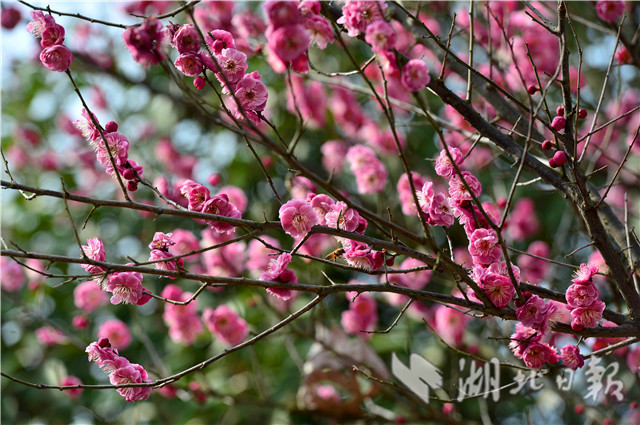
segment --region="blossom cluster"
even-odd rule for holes
[[[602,317],[605,306],[604,302],[598,299],[599,295],[599,291],[594,284],[592,279],[599,269],[598,265],[592,264],[581,264],[580,269],[574,274],[573,283],[567,290],[566,295],[567,304],[571,310],[572,321],[571,326],[575,331],[579,331],[586,327],[590,328],[595,327]]]
[[[162,24],[156,17],[151,17],[144,20],[142,24],[128,27],[125,31],[122,36],[125,46],[130,52],[134,60],[145,68],[151,65],[156,65],[165,59],[161,47],[164,36],[164,32],[162,28]]]
[[[143,173],[143,167],[135,161],[129,159],[128,155],[129,151],[129,140],[123,135],[117,132],[119,126],[113,120],[106,124],[102,132],[104,139],[98,128],[100,124],[95,114],[87,112],[83,107],[82,114],[82,119],[74,121],[75,126],[80,130],[91,146],[95,151],[98,162],[105,167],[107,174],[115,178],[117,172],[127,183],[127,189],[131,191],[136,191],[141,177]]]
[[[43,49],[40,54],[40,59],[43,65],[52,71],[61,72],[67,71],[73,59],[73,55],[69,49],[63,45],[65,35],[65,31],[63,27],[55,22],[53,16],[49,14],[45,15],[42,11],[32,11],[31,14],[33,21],[27,24],[27,30],[36,37],[41,38],[41,45]]]
[[[275,72],[284,72],[289,66],[298,73],[308,73],[308,58],[307,53],[312,39],[322,50],[335,38],[329,21],[320,14],[321,8],[321,2],[313,0],[307,0],[299,2],[274,0],[264,2],[264,10],[267,17],[268,25],[266,30],[267,44],[265,48],[267,55],[267,60]]]
[[[145,369],[139,364],[130,363],[129,360],[119,355],[118,350],[112,347],[109,339],[103,337],[87,346],[85,351],[88,353],[89,360],[94,362],[108,374],[111,385],[143,384],[151,382]],[[151,386],[141,386],[139,387],[132,387],[116,388],[120,394],[128,402],[147,400],[153,389]]]
[[[177,271],[184,268],[184,262],[182,258],[180,258],[164,261],[158,261],[167,258],[171,258],[176,255],[169,250],[171,246],[176,245],[172,237],[172,233],[167,234],[160,232],[156,232],[152,241],[149,245],[151,251],[149,261],[154,261],[157,270]],[[167,276],[172,279],[176,277]]]
[[[163,319],[169,330],[169,335],[172,341],[179,344],[188,345],[193,344],[198,335],[202,332],[203,328],[202,322],[198,314],[198,306],[197,299],[193,299],[186,304],[175,304],[168,301],[165,305],[165,309],[163,315]],[[161,296],[169,300],[175,301],[183,303],[191,299],[193,294],[183,291],[178,285],[170,284],[163,289]]]
[[[387,171],[383,163],[377,157],[371,148],[358,144],[349,149],[346,155],[346,159],[350,166],[350,170],[355,176],[359,194],[376,194],[382,192],[387,182]]]
[[[103,278],[100,274],[106,273],[106,269],[100,266],[89,264],[83,264],[82,267],[88,272],[94,275],[94,281],[104,290],[113,294],[110,300],[112,304],[118,304],[121,302],[140,305],[146,304],[150,300],[150,296],[142,284],[143,276],[140,272],[118,272],[112,273]],[[91,260],[105,262],[106,256],[103,243],[97,237],[87,241],[88,245],[82,245],[85,256]]]
[[[180,188],[180,192],[188,201],[188,210],[210,214],[239,219],[242,215],[240,211],[229,199],[229,195],[225,193],[221,193],[213,197],[210,196],[210,192],[206,187],[191,180],[185,180]],[[214,220],[210,222],[210,227],[219,233],[231,233],[235,231],[235,227],[228,223]]]

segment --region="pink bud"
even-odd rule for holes
[[[542,144],[542,148],[545,150],[549,150],[549,149],[553,148],[554,144],[554,142],[550,140],[544,140]]]
[[[555,168],[559,166],[558,165],[554,159],[553,157],[551,158],[550,158],[548,163],[551,168]]]
[[[498,207],[501,208],[505,208],[507,203],[507,202],[506,198],[502,197],[500,197],[499,199],[498,197],[497,203],[496,201]]]
[[[579,332],[584,328],[583,325],[575,322],[573,322],[571,323],[571,327],[575,332]]]
[[[566,154],[562,151],[558,151],[554,154],[553,159],[556,163],[558,166],[562,165],[567,162],[567,158]]]
[[[527,92],[531,95],[535,94],[538,90],[538,87],[534,85],[531,85],[527,87]]]
[[[127,184],[127,189],[132,192],[136,191],[138,187],[138,185],[137,181],[128,181]]]
[[[581,415],[584,411],[585,407],[583,404],[577,404],[574,408],[574,410],[577,415]]]
[[[587,117],[587,113],[586,109],[581,108],[578,113],[578,117],[581,119],[585,119]]]
[[[109,133],[116,132],[118,129],[118,125],[117,123],[113,121],[109,121],[105,126],[105,132]]]
[[[206,84],[206,82],[203,77],[197,76],[193,81],[193,83],[195,87],[197,90],[201,90],[205,88]]]
[[[86,329],[89,324],[89,321],[87,317],[82,315],[77,315],[73,317],[72,322],[73,327],[79,330],[81,330]]]
[[[122,175],[126,180],[131,180],[135,178],[135,175],[133,170],[128,168],[123,170]]]
[[[552,121],[551,126],[554,130],[559,131],[563,130],[564,129],[566,125],[566,121],[564,117],[560,116],[556,116]]]
[[[564,106],[563,107],[562,105],[557,107],[556,112],[558,116],[564,116],[564,111],[565,113]]]
[[[221,179],[219,174],[210,174],[208,178],[208,183],[212,186],[216,186],[220,183]]]

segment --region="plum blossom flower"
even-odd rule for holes
[[[294,272],[286,268],[292,260],[291,254],[284,252],[276,259],[271,260],[268,265],[266,271],[261,274],[260,279],[261,280],[284,283],[298,283],[297,277]],[[267,288],[266,290],[273,295],[285,301],[291,298],[293,292],[289,289]]]
[[[126,324],[119,320],[106,320],[99,328],[97,334],[99,338],[107,338],[114,348],[124,350],[129,346],[132,340],[131,332]]]
[[[228,196],[223,193],[209,199],[202,204],[202,212],[204,213],[217,215],[236,219],[241,218],[241,213],[229,200]],[[233,224],[215,220],[217,221],[210,221],[210,227],[220,233],[230,233],[236,231]]]
[[[599,271],[599,265],[590,263],[585,265],[584,263],[580,265],[580,269],[575,272],[572,281],[575,284],[585,284],[591,281],[593,276]]]
[[[24,285],[25,281],[25,277],[21,266],[15,262],[3,256],[4,257],[0,257],[0,286],[5,290],[9,292],[18,292]]]
[[[172,37],[170,44],[177,49],[180,54],[187,53],[187,52],[196,53],[199,51],[201,44],[201,40],[198,32],[194,25],[190,24],[184,24],[179,27]]]
[[[36,37],[41,37],[43,31],[48,27],[55,26],[55,21],[54,17],[50,14],[46,15],[41,11],[31,11],[30,15],[34,21],[28,23],[26,29],[32,34]]]
[[[101,289],[94,281],[86,281],[76,286],[74,290],[74,302],[75,306],[87,314],[91,313],[107,302],[106,294]]]
[[[357,0],[347,2],[342,9],[342,15],[337,21],[338,24],[343,24],[348,31],[349,37],[355,37],[362,33],[366,32],[367,27],[374,22],[384,19],[384,14],[387,7],[385,1],[366,1]]]
[[[246,54],[243,53],[233,48],[226,48],[221,51],[221,53],[215,57],[222,72],[228,83],[235,83],[241,80],[245,73],[248,67]],[[221,83],[225,84],[223,78],[219,76],[220,70],[215,67],[212,71],[216,73]]]
[[[572,284],[567,290],[566,297],[568,305],[572,308],[585,307],[592,305],[598,298],[599,292],[593,283],[590,282],[586,284]]]
[[[128,27],[122,35],[125,45],[132,55],[134,60],[145,67],[152,65],[157,65],[160,61],[164,60],[164,55],[159,47],[164,36],[162,29],[162,23],[154,17],[145,19],[142,25]]]
[[[316,213],[318,217],[318,225],[326,225],[326,220],[325,218],[326,214],[332,210],[332,206],[335,205],[335,200],[329,196],[324,194],[310,194],[307,199],[310,204]]]
[[[189,345],[193,344],[197,337],[203,330],[203,326],[197,311],[197,299],[193,299],[190,303],[183,305],[179,305],[171,303],[165,304],[165,310],[163,314],[163,319],[169,328],[169,336],[173,342],[185,345]],[[170,283],[163,289],[161,296],[168,299],[176,301],[184,302],[190,299],[192,295],[188,292],[183,292],[179,286]]]
[[[188,209],[192,211],[201,211],[204,203],[210,199],[210,193],[208,189],[204,186],[197,183],[191,180],[186,180],[180,188],[180,192],[183,196],[187,198],[188,202]]]
[[[414,92],[422,90],[430,82],[430,78],[427,65],[422,59],[412,59],[402,68],[401,83],[408,90]]]
[[[321,49],[325,49],[329,43],[333,41],[335,37],[333,30],[329,21],[325,18],[323,16],[314,14],[304,18],[303,21],[303,25],[311,40],[313,42]]]
[[[246,339],[249,333],[249,329],[245,320],[239,317],[235,311],[230,307],[226,305],[220,305],[217,309],[210,308],[206,308],[203,313],[203,321],[209,330],[225,345],[234,346],[239,344]]]
[[[295,238],[297,237],[306,235],[314,225],[318,223],[318,215],[309,203],[305,201],[297,199],[293,199],[282,205],[279,210],[279,215],[282,227],[285,232]]]
[[[602,314],[605,308],[605,303],[597,299],[594,303],[588,306],[575,308],[570,312],[573,319],[571,323],[572,328],[579,327],[577,328],[586,327],[591,328],[595,327],[602,317]]]
[[[493,304],[498,308],[505,308],[515,295],[515,289],[509,279],[503,276],[494,273],[490,273],[480,282],[479,286],[485,293]]]
[[[372,335],[363,331],[372,331],[378,319],[377,310],[377,304],[374,298],[370,294],[362,293],[358,294],[355,292],[346,292],[347,299],[352,300],[349,306],[349,310],[343,312],[341,318],[341,323],[345,331],[350,334],[354,334],[366,338]]]
[[[105,287],[105,289],[113,294],[110,301],[113,305],[118,304],[121,302],[140,305],[145,299],[143,292],[144,288],[142,284],[143,277],[141,273],[135,272],[119,272],[109,275]]]
[[[85,254],[89,259],[102,262],[106,261],[106,255],[104,249],[103,243],[96,236],[92,239],[87,240],[88,245],[83,245],[82,248]],[[102,273],[106,270],[99,266],[88,264],[83,264],[82,267],[88,272],[92,274],[97,274]]]
[[[447,227],[450,227],[454,223],[455,219],[452,206],[451,208],[450,200],[444,193],[437,193],[432,200],[428,212],[429,216],[428,220],[429,224]]]
[[[109,378],[111,385],[136,384],[150,382],[152,381],[148,379],[148,375],[143,367],[137,364],[130,363],[115,370],[110,374]],[[117,388],[118,393],[125,398],[126,402],[132,402],[136,401],[147,400],[154,388],[150,387],[131,387]]]
[[[235,96],[242,108],[246,110],[261,111],[265,109],[268,94],[266,86],[262,82],[258,73],[254,72],[246,75],[237,83],[235,91]]]
[[[561,354],[560,356],[565,366],[573,370],[576,370],[584,366],[584,360],[580,353],[579,347],[575,345],[565,345],[561,350]]]
[[[471,235],[469,243],[469,252],[473,257],[474,264],[490,264],[500,259],[502,252],[498,243],[498,234],[492,229],[484,229],[476,229]]]
[[[202,73],[203,67],[200,57],[197,53],[191,52],[186,52],[181,54],[180,54],[174,63],[175,65],[185,76],[196,77]]]
[[[73,60],[73,56],[70,50],[66,46],[56,44],[46,48],[40,53],[40,59],[44,66],[53,71],[59,72],[63,72],[67,70]]]
[[[343,201],[340,201],[331,206],[331,211],[326,213],[325,218],[326,226],[352,232],[356,232],[360,226],[362,218],[356,210],[348,207]]]
[[[621,0],[598,0],[595,6],[598,17],[605,22],[614,23],[618,20],[617,19],[623,15],[625,10],[625,1]]]
[[[370,44],[374,52],[382,52],[391,50],[395,47],[396,41],[396,33],[392,26],[387,22],[383,20],[379,20],[369,25],[366,30],[365,41]]]
[[[44,326],[35,330],[35,334],[40,343],[49,346],[60,345],[67,344],[68,340],[64,333],[57,329],[51,326]]]
[[[528,299],[526,303],[518,308],[516,312],[516,317],[523,325],[541,332],[541,334],[546,334],[549,329],[550,319],[556,308],[554,304],[548,303],[536,295],[534,295]]]
[[[69,375],[64,378],[60,383],[61,386],[71,386],[82,385],[82,381],[78,378],[74,376]],[[83,393],[84,389],[80,388],[73,389],[64,389],[65,393],[69,395],[70,397],[74,399],[78,397]]]
[[[212,31],[204,37],[207,44],[211,49],[215,55],[220,55],[223,50],[228,48],[231,49],[235,49],[236,47],[234,38],[232,34],[224,30],[218,29]],[[218,72],[215,69],[214,72]]]
[[[528,367],[539,369],[546,362],[556,363],[558,359],[555,348],[553,348],[547,344],[537,342],[533,342],[527,346],[523,353],[522,358],[525,363]]]
[[[455,168],[452,163],[444,148],[440,153],[436,160],[435,170],[438,175],[444,177],[452,177],[455,173]],[[450,147],[449,152],[454,161],[456,165],[461,166],[465,158],[459,148],[454,147]]]
[[[456,201],[469,200],[469,201],[473,200],[471,193],[469,193],[459,176],[457,174],[452,176],[449,182],[449,193],[452,199]],[[481,185],[474,175],[467,171],[462,171],[462,176],[476,198],[481,194]]]
[[[345,246],[345,251],[343,256],[349,265],[369,270],[377,270],[382,266],[384,259],[384,252],[372,250],[370,246],[364,243],[356,241],[349,241],[348,245]]]

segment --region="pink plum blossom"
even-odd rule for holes
[[[198,32],[194,25],[190,24],[183,24],[175,33],[171,41],[171,45],[177,49],[179,53],[183,54],[188,52],[195,53],[199,51],[201,44],[201,40]]]
[[[236,47],[234,38],[232,34],[224,30],[218,29],[213,31],[205,36],[205,40],[208,45],[211,49],[215,55],[220,55],[223,49],[235,49]],[[214,72],[218,72],[215,69]]]
[[[124,350],[129,346],[132,340],[131,332],[126,324],[119,320],[108,320],[102,323],[97,332],[98,338],[108,338],[113,348]]]
[[[450,199],[443,193],[438,193],[434,195],[428,211],[429,216],[428,220],[429,224],[447,227],[450,227],[454,223],[455,219],[452,207],[450,203]]]
[[[522,358],[527,366],[536,369],[541,368],[545,362],[555,363],[558,359],[555,349],[547,344],[537,342],[533,342],[524,350]]]
[[[73,56],[70,50],[66,47],[62,45],[53,45],[43,50],[40,55],[40,59],[44,66],[53,71],[60,72],[66,71],[69,67],[73,59]]]
[[[92,239],[87,240],[88,245],[83,245],[82,248],[85,254],[89,259],[102,262],[106,261],[106,255],[104,249],[103,243],[96,236]],[[99,266],[92,265],[88,264],[83,264],[82,267],[88,272],[92,274],[97,274],[102,273],[106,270]]]
[[[355,0],[346,2],[342,9],[342,15],[336,22],[342,24],[348,31],[349,37],[356,37],[361,33],[365,33],[368,26],[372,23],[384,19],[384,13],[387,7],[385,1],[369,1]]]
[[[203,69],[203,65],[200,58],[198,54],[193,52],[186,52],[179,55],[174,64],[185,76],[196,77],[201,74]]]
[[[624,14],[625,8],[625,1],[621,0],[598,0],[595,6],[598,17],[602,20],[609,23],[614,23]]]
[[[301,20],[301,16],[297,2],[287,1],[279,1],[271,0],[264,3],[263,7],[271,27],[275,29],[285,26],[298,24]]]
[[[115,370],[110,374],[109,379],[112,385],[135,384],[151,382],[148,378],[148,374],[143,367],[137,364],[132,364],[130,363]],[[126,402],[132,402],[144,400],[147,400],[153,389],[150,385],[147,387],[131,387],[117,388],[118,393],[125,398]]]
[[[206,200],[202,205],[202,212],[204,213],[217,215],[225,217],[237,219],[241,218],[241,213],[229,200],[228,196],[223,193]],[[212,229],[213,229],[219,233],[230,233],[235,231],[235,226],[232,224],[217,220],[213,220],[209,222]]]
[[[403,214],[414,216],[418,214],[413,198],[407,174],[403,173],[399,179],[396,187],[399,197]],[[411,172],[413,185],[416,190],[420,190],[423,186],[425,182],[425,178],[418,174],[419,173]]]
[[[575,308],[571,311],[572,321],[572,329],[575,325],[584,327],[591,328],[595,327],[602,317],[602,314],[605,308],[605,303],[597,299],[594,303],[588,306]]]
[[[343,312],[341,318],[341,323],[345,331],[350,334],[354,334],[366,338],[372,335],[361,331],[372,331],[375,327],[378,318],[377,311],[377,304],[374,297],[366,293],[346,292],[347,299],[352,300],[349,306],[349,310]]]
[[[479,285],[483,290],[493,304],[498,308],[505,308],[515,295],[515,289],[509,279],[503,276],[493,273],[489,273],[482,281]]]
[[[452,163],[444,148],[440,153],[436,160],[435,170],[438,175],[444,177],[452,177],[455,173],[455,168]],[[454,147],[450,147],[449,152],[454,161],[456,165],[461,166],[465,158],[459,148]]]
[[[333,30],[329,21],[323,16],[314,14],[314,15],[305,16],[302,23],[308,35],[310,36],[311,42],[315,43],[320,49],[325,49],[329,43],[333,41],[335,37]]]
[[[537,284],[545,278],[549,265],[549,264],[546,260],[523,254],[518,258],[517,262],[526,281],[534,285]],[[549,258],[550,252],[548,245],[543,241],[534,241],[528,246],[527,253],[535,255],[539,257]]]
[[[38,340],[41,344],[49,346],[60,345],[67,344],[68,340],[64,333],[58,329],[51,326],[44,326],[35,330],[35,334]]]
[[[474,264],[490,264],[500,259],[502,255],[502,251],[498,243],[498,237],[496,233],[493,229],[476,229],[472,234],[469,241],[469,253],[473,256]]]
[[[327,212],[325,216],[326,226],[351,232],[356,232],[360,226],[361,217],[356,210],[348,207],[343,201],[340,201],[331,206],[331,211]]]
[[[180,189],[180,193],[187,198],[188,202],[188,209],[192,211],[201,211],[203,205],[206,201],[210,199],[210,193],[208,189],[204,186],[197,183],[191,180],[185,180]]]
[[[2,289],[11,292],[17,292],[24,286],[25,280],[24,274],[21,266],[14,261],[6,257],[2,256],[0,259],[0,285]]]
[[[228,83],[235,83],[241,80],[244,75],[248,67],[246,54],[243,53],[233,48],[227,48],[222,50],[220,54],[216,56],[216,59],[220,68],[220,70],[215,67],[211,70],[217,74],[221,71]],[[224,80],[221,76],[217,76],[221,83],[225,84]]]
[[[74,290],[74,302],[75,306],[87,314],[91,313],[107,302],[107,297],[104,291],[93,281],[89,281],[78,284]]]
[[[535,209],[535,204],[533,200],[529,198],[523,198],[518,200],[509,215],[508,233],[515,241],[521,241],[536,234],[540,228],[540,224],[536,216]]]
[[[575,284],[586,284],[591,281],[593,276],[599,271],[598,265],[589,263],[590,264],[584,264],[584,263],[580,265],[580,269],[575,272],[572,281]]]
[[[113,294],[110,300],[112,304],[118,304],[121,302],[132,304],[137,304],[144,300],[143,293],[144,288],[142,284],[143,277],[141,273],[135,272],[117,272],[108,276],[105,289]]]
[[[292,259],[291,254],[285,252],[279,255],[277,259],[272,259],[269,263],[266,270],[261,274],[260,279],[261,280],[283,283],[297,283],[298,281],[295,273],[287,268]],[[292,295],[292,291],[290,289],[266,288],[267,292],[286,301],[290,299]]]
[[[572,284],[567,290],[566,295],[567,303],[571,308],[586,307],[591,305],[598,299],[599,293],[597,289],[593,283],[590,282],[585,284]]]
[[[423,60],[417,59],[412,59],[402,68],[401,84],[408,90],[414,92],[422,90],[430,82],[430,78],[427,65]]]
[[[182,305],[170,303],[165,303],[165,310],[163,314],[163,319],[169,328],[169,336],[173,342],[189,346],[194,343],[197,337],[203,330],[203,326],[197,311],[197,299],[193,299],[190,303]],[[161,294],[162,297],[176,301],[184,302],[190,299],[192,294],[185,292],[177,285],[170,284],[165,287]]]
[[[314,225],[318,223],[318,215],[308,202],[297,199],[294,199],[287,202],[280,207],[279,212],[280,221],[284,231],[288,234],[295,238],[307,234]]]
[[[345,142],[337,140],[330,140],[321,145],[322,159],[322,163],[325,169],[329,172],[337,173],[340,172],[343,166],[348,149]]]
[[[164,55],[159,47],[163,38],[162,23],[154,17],[146,19],[141,26],[129,26],[122,35],[125,45],[132,55],[134,60],[145,67],[152,65],[157,65],[160,61],[164,60]]]
[[[469,200],[473,200],[472,196],[466,188],[461,178],[456,174],[451,177],[449,181],[449,193],[452,199],[456,201]],[[481,185],[474,175],[467,171],[462,171],[462,176],[476,198],[481,195]]]
[[[303,56],[306,58],[305,52],[308,50],[311,40],[309,36],[302,25],[297,24],[280,27],[269,34],[267,45],[268,49],[276,55],[278,59],[285,63],[289,63],[298,60]]]
[[[260,80],[258,74],[258,78],[254,78],[254,73],[246,75],[236,84],[235,95],[241,107],[246,110],[261,111],[265,108],[268,94],[266,86]]]
[[[323,194],[310,194],[307,200],[310,204],[316,213],[318,217],[318,225],[326,225],[326,221],[325,217],[328,212],[332,211],[332,206],[335,205],[335,200],[327,195]]]
[[[349,241],[349,244],[345,246],[345,251],[343,256],[349,265],[369,270],[377,270],[382,266],[384,259],[384,254],[380,251],[373,251],[370,246],[364,243],[355,241]]]
[[[61,386],[70,386],[83,385],[82,381],[78,378],[72,375],[64,377],[60,383]],[[79,397],[83,393],[84,389],[80,388],[76,388],[74,389],[64,389],[65,393],[70,397],[74,399]]]
[[[239,344],[245,340],[249,333],[249,329],[245,320],[239,317],[235,311],[230,307],[226,305],[221,305],[215,309],[211,308],[206,308],[203,313],[203,321],[209,330],[224,344],[230,346],[234,346]]]
[[[41,39],[41,47],[46,48],[51,47],[55,45],[60,45],[64,42],[65,30],[61,25],[55,24],[52,26],[46,26],[42,32]]]
[[[566,345],[561,349],[561,353],[560,357],[562,360],[565,366],[573,370],[576,370],[584,366],[584,360],[580,353],[579,347],[575,345]]]
[[[374,52],[380,52],[392,50],[395,46],[396,42],[396,33],[391,25],[387,22],[383,20],[379,20],[369,25],[366,30],[365,41],[370,44]]]
[[[270,260],[269,255],[278,252],[269,248],[257,239],[252,239],[248,245],[248,250],[249,258],[246,264],[247,269],[255,273],[257,272],[261,272],[267,268]],[[261,240],[276,248],[280,248],[280,244],[278,240],[269,236],[261,236]]]

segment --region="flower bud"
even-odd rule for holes
[[[527,87],[527,92],[531,95],[535,94],[538,90],[538,87],[534,85],[531,85]]]
[[[560,106],[558,106],[556,110],[556,114],[559,116],[564,116],[564,111],[565,113],[564,106],[562,105]]]
[[[547,150],[553,148],[554,144],[554,142],[550,140],[546,140],[542,142],[542,149]]]
[[[564,117],[560,116],[556,116],[552,121],[551,126],[554,130],[559,131],[563,130],[564,129],[566,125],[566,121]]]
[[[117,123],[113,121],[109,121],[105,126],[105,132],[108,133],[116,132],[118,129],[118,125]]]
[[[567,158],[566,154],[562,151],[558,151],[554,154],[553,159],[557,165],[558,166],[562,165],[567,162]]]
[[[585,119],[587,117],[587,113],[586,109],[582,108],[581,108],[578,113],[578,117],[581,119]]]
[[[206,82],[202,77],[198,76],[193,81],[193,83],[195,87],[197,90],[201,90],[205,88],[206,84]]]

